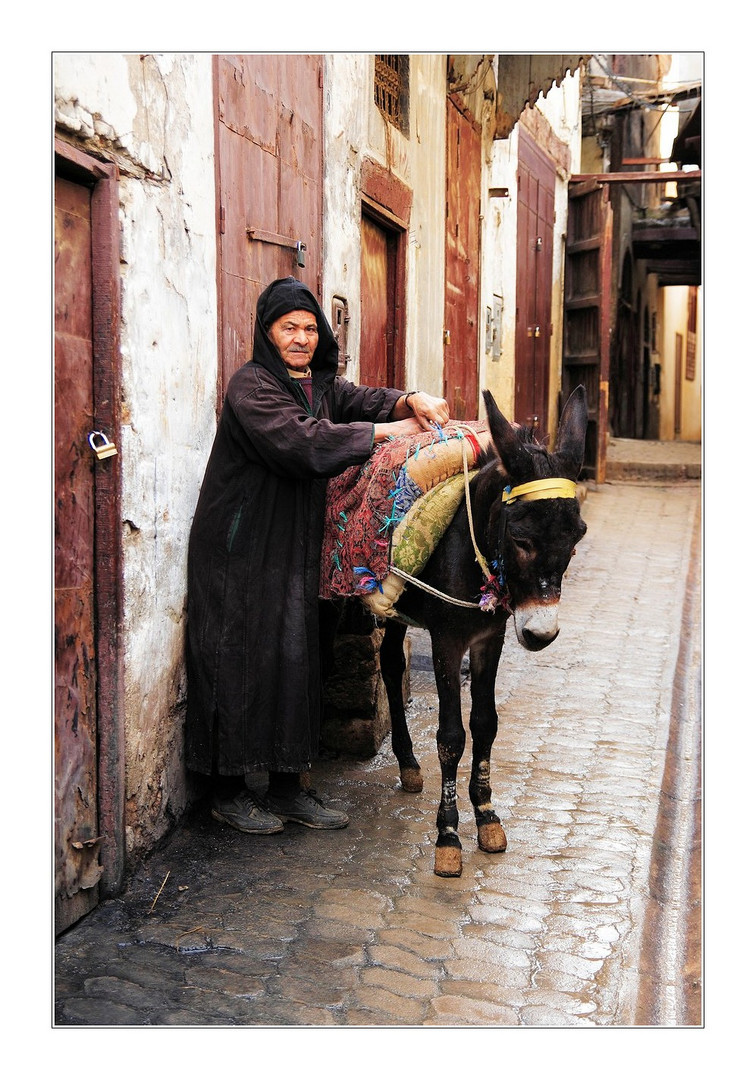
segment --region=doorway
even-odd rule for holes
[[[362,385],[401,387],[405,380],[401,353],[397,348],[397,329],[394,318],[398,306],[397,289],[397,260],[398,246],[397,233],[376,217],[363,210],[361,225],[361,272],[360,371],[359,380]]]
[[[119,292],[117,171],[56,140],[55,169],[54,266],[55,308],[54,335],[54,695],[55,927],[58,934],[93,908],[103,895],[113,895],[120,888],[124,862],[124,801],[120,660],[120,466],[117,451],[119,384],[118,342]],[[96,452],[109,441],[113,450]]]

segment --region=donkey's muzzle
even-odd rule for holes
[[[551,603],[527,603],[517,607],[514,613],[514,624],[519,644],[529,651],[540,651],[552,643],[559,634],[558,615],[558,600]]]
[[[521,643],[529,651],[540,651],[552,643],[559,634],[558,628],[556,633],[545,636],[537,634],[527,629],[523,630]]]

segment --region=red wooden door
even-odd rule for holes
[[[452,417],[459,419],[477,419],[479,380],[478,349],[481,142],[479,127],[447,98],[446,215],[444,368],[444,395],[449,403]]]
[[[521,130],[519,138],[518,180],[517,259],[515,354],[515,417],[517,421],[534,427],[542,437],[547,434],[549,391],[550,348],[553,329],[551,318],[551,302],[555,182],[556,174],[555,165],[525,132]]]
[[[217,176],[219,207],[219,276],[220,360],[219,389],[221,396],[232,373],[250,359],[257,299],[268,282],[291,274],[306,283],[320,300],[322,256],[322,61],[319,55],[252,54],[215,56],[217,148]]]
[[[90,188],[58,177],[55,183],[55,584],[55,848],[56,930],[64,928],[99,902],[97,883],[101,874],[96,843],[98,837],[95,597],[94,529],[95,525],[94,455],[86,441],[94,425],[93,376],[91,229]]]
[[[396,235],[369,216],[363,214],[361,230],[360,361],[359,382],[364,385],[381,386],[402,386],[403,376],[397,355],[396,344],[397,337],[394,317],[396,308],[396,270],[397,248]]]
[[[55,140],[55,319],[54,432],[55,746],[55,926],[58,933],[90,910],[100,897],[116,895],[121,886],[125,862],[125,796],[122,705],[120,459],[117,453],[98,460],[88,438],[94,430],[109,439],[117,438],[120,415],[120,311],[119,204],[117,168]]]

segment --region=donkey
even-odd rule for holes
[[[429,630],[439,706],[437,744],[441,773],[441,796],[438,810],[434,873],[445,878],[462,875],[461,845],[458,834],[457,770],[466,742],[460,699],[462,659],[470,649],[472,765],[468,792],[475,812],[479,847],[486,852],[504,852],[508,841],[491,801],[490,753],[499,726],[495,703],[495,679],[509,616],[513,618],[518,642],[529,651],[540,651],[556,639],[562,577],[579,541],[587,531],[574,490],[583,461],[587,420],[586,391],[581,385],[574,391],[563,410],[553,454],[535,441],[532,430],[508,423],[488,390],[483,393],[493,445],[469,483],[469,511],[465,499],[416,583],[408,583],[396,608],[400,616]],[[408,623],[388,619],[379,655],[390,708],[393,752],[399,764],[402,787],[408,791],[422,791],[422,772],[414,754],[404,709],[402,681],[406,664],[403,645]]]

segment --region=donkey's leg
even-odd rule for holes
[[[391,719],[392,741],[392,749],[399,765],[402,789],[412,793],[422,791],[423,781],[421,769],[415,757],[406,719],[403,694],[403,678],[406,667],[404,643],[407,628],[404,624],[388,619],[380,651],[381,671],[386,689]]]
[[[481,849],[488,852],[502,852],[506,850],[507,840],[499,818],[494,811],[491,800],[492,793],[490,783],[490,757],[498,726],[498,718],[495,705],[495,679],[503,643],[503,629],[501,634],[495,634],[472,646],[470,650],[471,680],[471,699],[470,730],[472,738],[472,762],[469,789],[470,798],[474,809],[478,833],[478,844]]]
[[[433,660],[439,704],[439,721],[437,735],[437,746],[441,772],[441,798],[437,815],[438,836],[436,843],[434,873],[443,877],[456,877],[461,875],[462,869],[461,845],[457,832],[459,821],[457,805],[457,770],[465,745],[465,734],[462,718],[460,695],[461,685],[460,672],[463,649],[458,643],[433,635]]]

